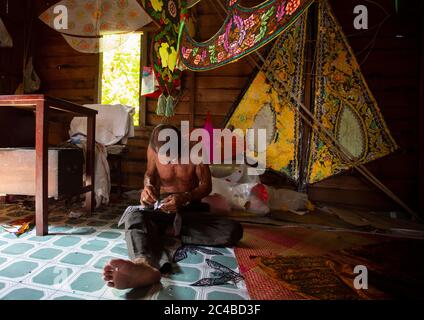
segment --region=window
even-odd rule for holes
[[[103,55],[102,62],[101,104],[121,104],[131,106],[136,108],[134,119],[134,125],[139,126],[140,100],[140,82],[141,48],[141,39],[142,35],[139,33],[131,33],[133,34],[113,35],[107,35],[103,37],[103,46],[104,50]]]

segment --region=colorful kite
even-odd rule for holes
[[[179,34],[183,26],[192,26],[187,28],[189,33],[194,36],[194,30],[192,18],[188,13],[187,8],[195,5],[201,0],[195,1],[177,0],[142,0],[143,7],[153,20],[160,26],[160,31],[153,36],[151,53],[151,57],[153,68],[163,95],[159,97],[156,113],[161,116],[172,117],[174,114],[174,100],[173,96],[177,95],[181,81],[182,68],[178,64],[178,56]]]
[[[353,167],[364,164],[385,156],[393,152],[398,148],[387,127],[376,102],[362,74],[354,54],[346,38],[327,1],[321,1],[319,6],[318,23],[319,27],[315,79],[315,102],[314,115],[332,135],[336,140],[351,156],[351,163],[347,163],[331,148],[330,144],[325,142],[319,134],[313,131],[311,139],[311,147],[308,166],[307,183],[315,183]]]
[[[217,34],[207,41],[200,43],[193,40],[186,29],[183,32],[180,49],[181,60],[188,69],[196,71],[204,71],[214,69],[242,58],[247,55],[273,40],[290,27],[291,24],[312,4],[313,0],[269,0],[259,5],[252,8],[248,8],[240,6],[240,0],[228,0],[227,5],[229,12],[227,17]]]
[[[291,90],[300,100],[304,92],[303,80],[304,76],[304,65],[306,30],[306,14],[299,18],[288,31],[281,35],[269,56],[265,65],[258,73],[242,98],[228,122],[227,127],[239,128],[245,130],[250,128],[257,129],[267,129],[267,167],[283,173],[296,183],[299,179],[299,147],[301,128],[301,122],[295,110],[300,107],[291,99],[286,91]],[[288,87],[282,87],[279,93],[268,79],[276,81],[284,81]]]
[[[177,52],[178,35],[182,10],[186,7],[186,1],[170,0],[142,0],[144,9],[161,28],[159,32],[154,35],[151,54],[153,67],[161,89],[167,96],[172,98],[175,88],[180,86],[181,71],[177,67],[178,50]]]
[[[388,155],[396,150],[397,146],[386,125],[376,102],[366,83],[356,59],[327,1],[320,1],[318,18],[315,67],[312,71],[315,90],[315,98],[311,111],[314,117],[330,135],[325,134],[321,128],[314,127],[310,135],[306,135],[299,115],[300,103],[304,101],[306,81],[304,74],[305,48],[308,39],[305,32],[307,17],[306,13],[300,18],[279,38],[263,66],[241,99],[227,123],[227,127],[244,129],[253,128],[266,128],[268,133],[267,162],[268,168],[286,175],[295,182],[313,184],[352,168]],[[340,151],[340,146],[349,156],[348,161]],[[305,138],[310,149],[303,149]]]
[[[90,53],[96,53],[108,50],[113,48],[103,47],[102,35],[115,34],[134,32],[153,21],[136,0],[63,0],[50,7],[38,17],[50,27],[61,33],[70,46],[79,52]],[[67,17],[63,16],[67,12]],[[116,46],[121,45],[117,42]]]

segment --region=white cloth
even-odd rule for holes
[[[103,145],[96,143],[95,162],[95,188],[96,208],[103,204],[108,205],[109,204],[111,187],[110,170],[109,164],[107,160],[107,153],[106,149]]]
[[[83,105],[86,107],[92,109],[97,110],[98,114],[96,118],[96,141],[101,144],[107,146],[113,145],[119,143],[126,144],[129,138],[135,136],[133,120],[133,116],[135,111],[133,107],[122,105],[104,105],[94,104],[92,105]],[[70,127],[70,131],[69,133],[71,137],[77,134],[87,135],[87,119],[82,117],[75,117],[72,121]]]
[[[304,193],[300,193],[292,190],[284,189],[277,189],[273,187],[266,186],[269,198],[268,203],[271,210],[280,211],[286,211],[300,215],[304,215],[309,211],[308,206],[309,202],[308,195]]]
[[[95,175],[94,188],[96,204],[96,208],[100,207],[102,204],[107,205],[109,204],[111,187],[110,168],[107,159],[107,154],[106,147],[99,143],[95,143]],[[79,147],[83,149],[86,157],[86,137],[81,135],[75,135],[70,141]],[[84,173],[84,182],[87,176]]]
[[[119,143],[126,144],[129,137],[135,137],[133,120],[134,108],[122,105],[83,105],[91,109],[97,110],[98,114],[96,118],[96,137],[95,160],[95,188],[96,208],[103,204],[107,205],[109,201],[111,187],[110,168],[107,159],[107,146],[111,146]],[[69,134],[73,142],[86,150],[87,119],[82,117],[75,117],[71,122]]]

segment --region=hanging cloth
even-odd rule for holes
[[[23,80],[24,88],[24,93],[29,94],[27,93],[32,93],[36,92],[40,89],[41,81],[34,69],[33,63],[33,59],[34,58],[30,57],[26,65],[23,76],[24,76],[24,82]]]
[[[6,28],[1,18],[0,19],[0,47],[9,48],[13,47],[13,42],[12,38]]]
[[[159,116],[164,116],[166,111],[166,107],[167,101],[166,96],[162,93],[159,98],[158,101],[157,109],[156,110],[156,114]]]

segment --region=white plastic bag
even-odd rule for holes
[[[259,215],[267,215],[270,211],[267,203],[268,197],[263,194],[267,192],[265,187],[260,182],[259,176],[254,176],[248,175],[248,168],[246,165],[234,166],[211,166],[212,178],[212,195],[219,195],[225,199],[231,209],[241,210]],[[222,203],[223,199],[214,198],[217,203],[219,199],[220,207],[223,207]],[[262,190],[262,192],[258,192],[258,188]],[[212,202],[211,209],[213,209],[213,200]]]
[[[252,213],[259,215],[264,215],[269,214],[270,210],[267,204],[267,198],[262,197],[254,190],[258,187],[262,186],[261,184],[253,183],[246,183],[244,184],[239,184],[233,187],[232,188],[232,201],[231,201],[233,208],[246,211]]]
[[[307,194],[297,192],[292,190],[284,189],[276,189],[272,187],[267,186],[268,195],[269,197],[268,204],[271,210],[286,211],[298,214],[303,215],[307,213],[310,205]]]
[[[223,198],[228,202],[230,208],[253,213],[260,215],[267,215],[270,211],[267,204],[267,200],[262,197],[255,191],[257,187],[263,185],[256,183],[245,183],[239,184],[230,182],[224,179],[212,178],[212,182],[213,188],[212,195],[218,195]],[[220,204],[223,199],[219,199]],[[212,204],[211,207],[213,207],[213,202]]]

